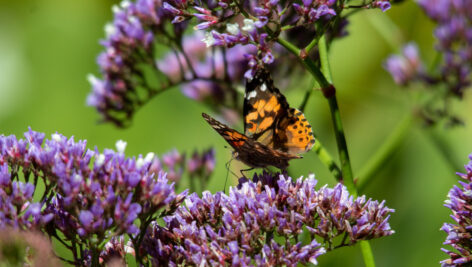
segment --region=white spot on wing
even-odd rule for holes
[[[265,83],[263,83],[261,87],[261,91],[266,91],[267,87]]]
[[[257,92],[256,91],[252,91],[247,95],[247,99],[255,98],[257,94]]]

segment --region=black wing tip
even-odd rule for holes
[[[206,120],[210,120],[211,118],[211,116],[206,113],[202,112],[202,117]]]

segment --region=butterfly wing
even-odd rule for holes
[[[257,71],[252,80],[247,82],[243,109],[244,123],[244,129],[246,135],[269,147],[273,147],[273,137],[276,125],[278,120],[286,115],[289,106],[286,99],[275,86],[268,70],[262,68]]]
[[[309,151],[314,146],[315,140],[312,130],[311,126],[308,122],[303,113],[297,109],[290,108],[286,117],[282,118],[278,124],[275,130],[274,143],[274,148],[287,153],[292,154],[296,154],[303,153]]]
[[[242,134],[222,123],[209,116],[208,114],[204,113],[202,113],[203,118],[229,143],[237,152],[248,140],[248,137]]]

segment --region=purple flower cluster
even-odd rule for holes
[[[257,67],[262,64],[272,64],[275,58],[273,54],[273,44],[283,31],[304,27],[305,33],[310,32],[315,29],[315,22],[326,23],[324,29],[317,31],[311,38],[319,37],[330,29],[329,22],[342,12],[344,6],[343,1],[329,0],[305,0],[300,3],[295,3],[276,0],[252,0],[241,4],[237,1],[225,0],[213,2],[209,1],[191,2],[179,0],[173,0],[165,4],[165,10],[174,16],[173,23],[177,24],[192,18],[196,17],[199,22],[194,28],[200,30],[207,30],[204,40],[207,46],[215,46],[232,47],[236,45],[252,45],[257,47],[257,53],[249,55],[249,70],[245,73],[246,78],[251,79]],[[382,9],[384,11],[390,8],[389,0],[380,0],[371,2],[369,7]]]
[[[134,158],[126,158],[124,154],[125,142],[117,142],[117,152],[108,149],[101,153],[86,149],[86,141],[75,142],[73,138],[68,138],[56,133],[46,140],[44,134],[29,130],[25,135],[25,139],[18,140],[13,136],[0,136],[1,195],[2,203],[1,209],[10,213],[4,213],[0,221],[0,225],[26,224],[25,220],[31,216],[30,224],[47,223],[43,230],[51,236],[58,238],[58,232],[74,244],[70,249],[76,252],[85,245],[90,248],[105,241],[115,235],[128,234],[135,245],[140,242],[138,234],[145,230],[151,219],[156,217],[159,210],[169,212],[178,207],[187,193],[175,194],[173,184],[169,184],[165,173],[161,172],[157,175],[151,170],[154,156]],[[41,202],[28,205],[34,192],[34,185],[17,182],[22,174],[27,182],[33,178],[35,184],[42,181],[46,189],[42,193]],[[74,254],[76,263],[85,260],[85,250]],[[14,217],[22,208],[27,209],[22,217]],[[99,251],[93,251],[92,254],[98,255]]]
[[[441,67],[441,78],[447,85],[450,92],[461,97],[465,89],[471,85],[472,55],[472,8],[471,3],[467,0],[419,0],[418,3],[423,9],[428,16],[438,24],[434,32],[437,41],[436,48],[443,56],[444,63]]]
[[[188,160],[187,165],[187,169],[191,177],[192,176],[196,176],[209,177],[213,171],[215,167],[215,153],[214,149],[209,149],[205,151],[200,155],[196,150],[192,155],[192,157]]]
[[[417,1],[428,17],[438,24],[434,32],[437,42],[435,47],[437,51],[437,57],[427,71],[419,56],[418,47],[413,44],[409,44],[404,47],[402,54],[389,57],[384,65],[397,84],[404,86],[413,81],[423,82],[429,89],[437,86],[438,90],[428,90],[427,94],[434,94],[419,110],[426,123],[433,124],[442,119],[446,119],[449,125],[461,124],[461,119],[451,114],[449,101],[454,97],[461,99],[465,90],[471,86],[472,58],[472,11],[471,4],[465,0],[419,0]]]
[[[10,227],[24,229],[31,229],[43,226],[51,220],[53,216],[52,214],[42,213],[41,208],[42,207],[41,203],[35,202],[33,200],[33,195],[36,187],[30,183],[25,183],[18,181],[13,181],[7,162],[2,162],[0,157],[0,229],[5,229],[6,227]],[[0,139],[0,149],[2,146],[2,142]]]
[[[97,61],[104,79],[99,79],[93,76],[88,77],[93,89],[87,100],[88,105],[93,106],[100,112],[104,120],[120,125],[124,120],[129,118],[134,111],[134,106],[139,104],[138,89],[145,89],[149,94],[153,91],[144,80],[143,71],[137,67],[145,60],[148,64],[153,61],[155,33],[159,32],[164,33],[166,17],[160,8],[162,4],[162,0],[138,0],[137,2],[123,1],[120,7],[116,6],[113,8],[114,16],[114,23],[105,27],[107,38],[102,43],[106,50],[98,56]],[[178,35],[183,29],[182,24],[180,29],[173,28],[173,34]]]
[[[452,246],[454,250],[443,249],[451,258],[441,261],[442,266],[469,266],[472,262],[472,237],[470,231],[472,227],[472,155],[468,156],[471,160],[466,166],[465,164],[466,173],[457,173],[464,181],[459,182],[460,186],[455,186],[449,191],[448,198],[445,202],[445,206],[451,210],[452,214],[451,216],[455,223],[444,223],[441,229],[446,232],[448,236],[443,244]]]
[[[393,210],[376,201],[366,200],[364,196],[356,199],[349,195],[345,187],[339,184],[333,188],[324,187],[315,191],[316,179],[312,176],[294,181],[289,176],[264,174],[257,178],[258,182],[248,181],[243,182],[237,187],[231,188],[229,194],[204,192],[201,198],[194,193],[185,200],[185,205],[178,208],[174,214],[164,218],[167,224],[165,228],[156,224],[149,230],[143,243],[144,248],[153,258],[153,264],[158,265],[168,264],[175,265],[179,264],[221,266],[225,265],[250,266],[296,266],[300,263],[317,263],[317,258],[327,251],[341,246],[352,245],[359,241],[390,235],[394,233],[387,222]],[[311,241],[301,243],[298,238],[302,236],[304,228]],[[316,237],[323,239],[323,244],[316,241]],[[335,237],[343,236],[342,240]]]

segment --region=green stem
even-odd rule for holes
[[[343,179],[342,179],[344,184],[347,188],[350,193],[355,197],[357,197],[357,191],[354,184],[352,170],[350,162],[346,139],[341,118],[340,112],[335,93],[333,92],[332,94],[326,97],[328,101],[331,113],[332,121],[334,126],[337,145],[338,145],[338,152],[341,163],[341,167]],[[328,56],[328,52],[326,39],[324,35],[320,38],[319,47],[319,52],[322,72],[326,78],[326,79],[332,85],[332,80],[329,61]]]
[[[358,193],[353,181],[353,175],[345,136],[339,108],[333,86],[333,91],[330,95],[325,94],[328,100],[332,116],[333,123],[335,130],[336,139],[338,146],[339,157],[341,162],[342,175],[344,184],[353,197],[357,197]],[[319,42],[319,51],[321,64],[323,72],[326,76],[331,85],[332,81],[328,57],[328,52],[326,39],[323,34]],[[361,241],[360,246],[364,261],[366,267],[376,267],[372,250],[368,241]]]
[[[353,176],[346,140],[342,122],[339,108],[336,97],[334,96],[328,98],[328,101],[331,113],[332,121],[334,126],[337,145],[340,162],[341,162],[342,178],[343,183],[351,194],[355,197],[357,197],[357,190],[354,184],[353,180]]]
[[[413,116],[410,112],[409,114],[405,116],[399,124],[398,124],[393,132],[383,144],[367,162],[361,170],[358,176],[360,180],[358,184],[358,191],[363,192],[366,186],[370,183],[374,176],[380,168],[382,168],[385,164],[397,150],[404,140],[411,126],[413,120]]]

